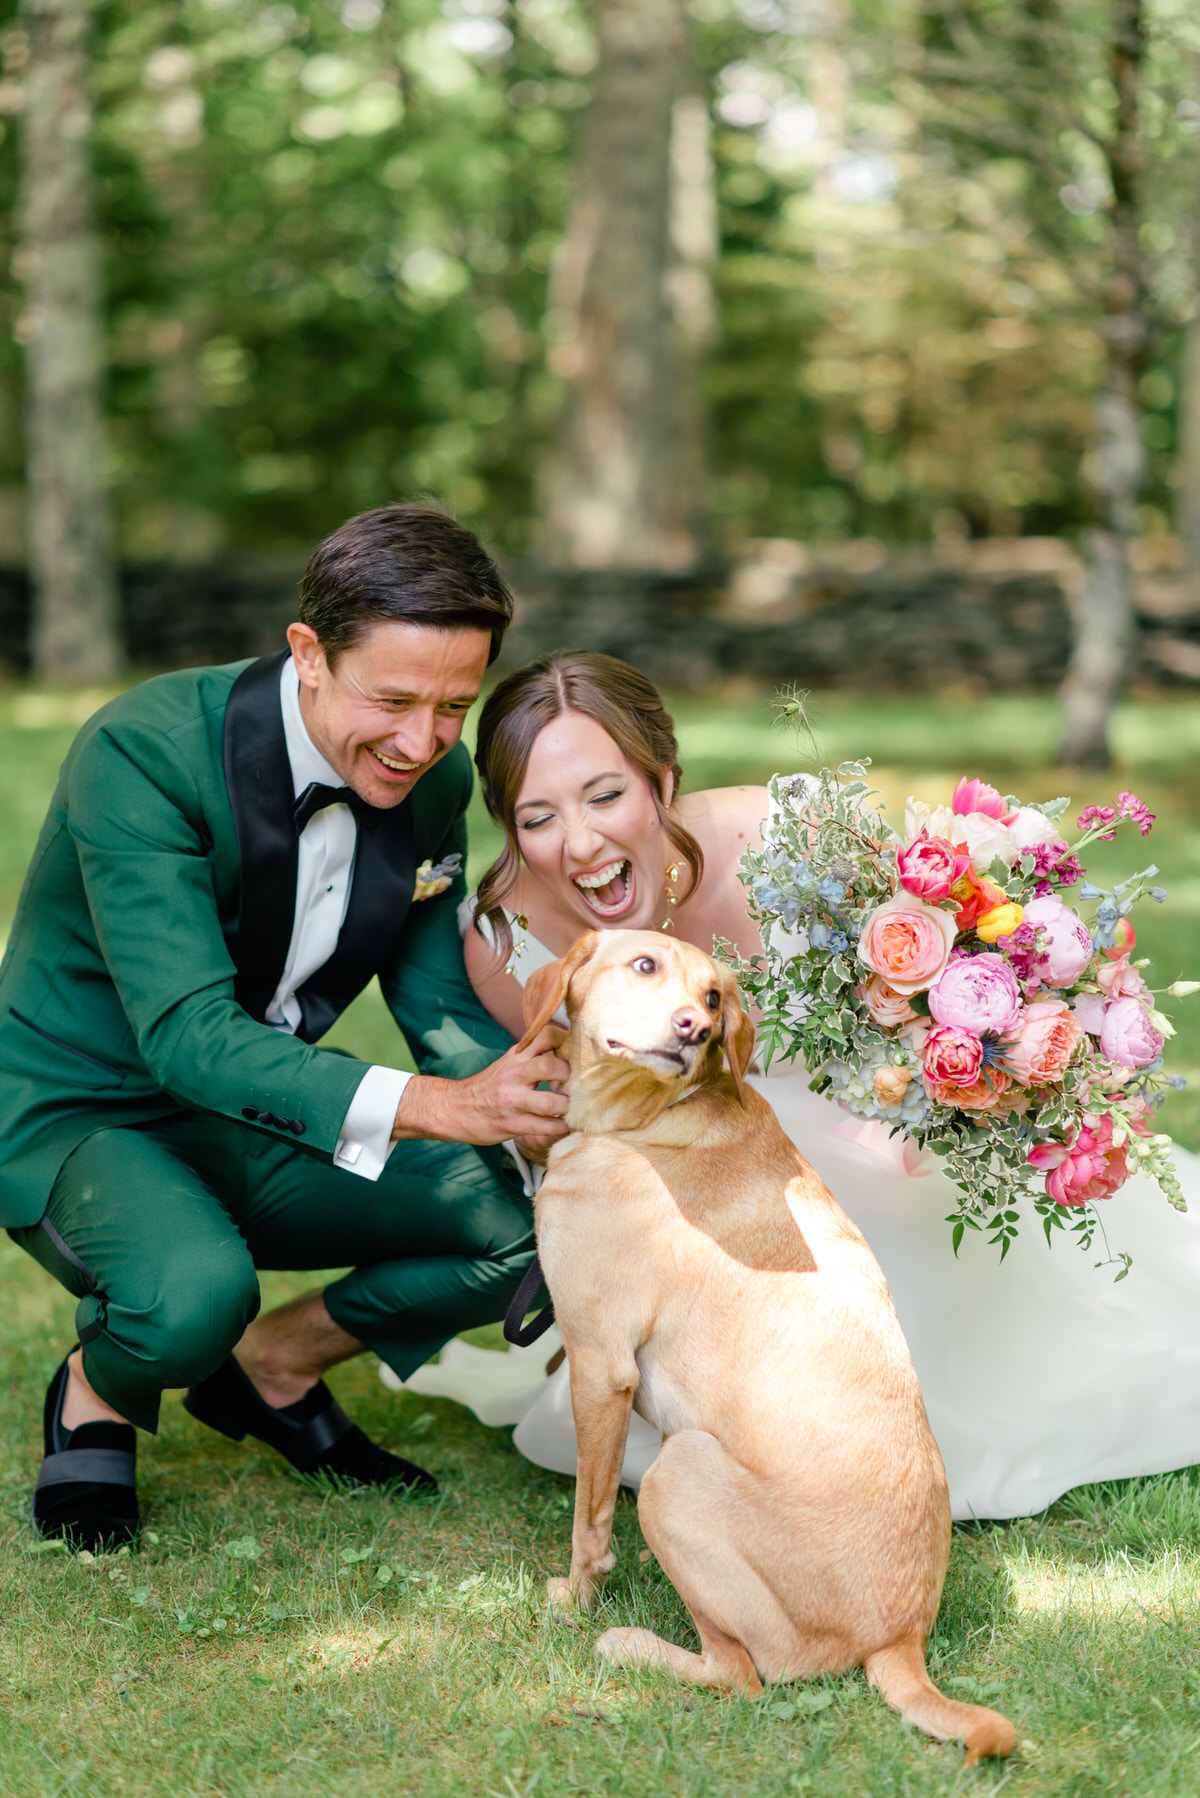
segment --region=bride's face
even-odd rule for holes
[[[544,728],[534,742],[515,806],[516,841],[531,877],[586,927],[650,928],[662,921],[665,866],[671,846],[661,826],[649,782],[596,721],[581,713],[566,711]]]

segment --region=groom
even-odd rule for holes
[[[289,654],[153,678],[98,711],[70,749],[29,870],[0,976],[0,1224],[78,1299],[78,1343],[50,1384],[33,1518],[41,1533],[93,1548],[129,1540],[136,1533],[135,1429],[156,1430],[161,1391],[186,1385],[186,1409],[217,1431],[265,1440],[298,1469],[360,1485],[435,1486],[425,1471],[375,1445],[341,1411],[320,1376],[368,1347],[405,1378],[457,1331],[501,1317],[533,1252],[531,1212],[498,1143],[562,1135],[566,1099],[537,1085],[567,1076],[550,1032],[521,1052],[476,1002],[464,973],[458,927],[470,768],[460,731],[512,614],[512,595],[475,538],[437,509],[395,504],[353,518],[316,550],[304,575]],[[374,975],[418,1062],[416,1077],[314,1046]],[[257,1269],[351,1269],[348,1274],[260,1317]]]

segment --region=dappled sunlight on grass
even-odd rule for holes
[[[1121,1623],[1123,1630],[1135,1629],[1151,1613],[1200,1625],[1200,1558],[1169,1549],[1154,1557],[1132,1557],[1125,1553],[1107,1554],[1092,1567],[1039,1552],[1031,1553],[1026,1546],[1021,1552],[1001,1556],[1010,1587],[1010,1601],[1017,1613],[1068,1615],[1090,1626]]]

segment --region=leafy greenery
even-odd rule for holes
[[[192,557],[311,543],[355,509],[431,489],[509,551],[529,545],[536,469],[559,401],[551,354],[564,322],[547,305],[547,278],[570,198],[574,141],[595,52],[584,0],[295,0],[102,0],[95,9],[99,200],[104,234],[115,492],[126,555]],[[1103,175],[1088,134],[1103,129],[1114,99],[1103,57],[1107,9],[1081,4],[1063,24],[1077,127],[1028,120],[1025,90],[997,72],[1037,68],[1044,9],[1024,0],[931,9],[907,1],[805,10],[785,0],[692,0],[697,71],[710,97],[722,252],[715,273],[718,326],[706,375],[718,507],[727,537],[1070,531],[1084,516],[1079,474],[1101,362]],[[1150,0],[1145,126],[1147,249],[1165,331],[1141,385],[1152,468],[1144,524],[1160,530],[1170,511],[1181,331],[1194,294],[1195,23],[1181,0]],[[0,498],[11,504],[20,484],[21,269],[4,243],[0,278],[0,370]],[[24,39],[16,0],[0,0],[0,216],[13,221]],[[974,50],[930,82],[921,57],[948,51],[957,16]]]

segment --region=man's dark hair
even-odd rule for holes
[[[445,629],[477,629],[491,633],[490,663],[498,654],[503,634],[513,615],[513,596],[495,564],[472,533],[435,506],[399,502],[351,517],[315,550],[301,580],[298,618],[314,631],[330,667],[376,623],[393,621]]]

